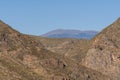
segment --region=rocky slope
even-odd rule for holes
[[[86,56],[84,60],[83,58],[83,62],[82,64],[87,67],[100,72],[106,75],[108,75],[112,77],[113,79],[114,80],[120,80],[120,75],[119,77],[120,73],[120,18],[118,19],[117,19],[114,23],[110,25],[100,33],[93,39],[92,40],[91,42],[92,44],[88,51]]]
[[[90,40],[82,39],[77,39],[63,38],[48,38],[36,36],[33,36],[43,44],[45,48],[55,53],[62,55],[62,56],[71,58],[71,59],[79,62],[79,60],[80,62],[82,58],[84,58],[89,47]]]
[[[56,53],[54,53],[46,49],[46,48],[40,41],[33,37],[28,35],[22,34],[19,32],[13,29],[8,25],[1,21],[0,22],[0,80],[109,80],[109,77],[100,73],[96,71],[85,67],[77,63],[69,58],[62,56]]]

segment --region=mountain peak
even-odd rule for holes
[[[72,38],[85,39],[90,39],[98,33],[97,31],[85,31],[70,29],[56,29],[58,30],[54,30],[40,36],[52,38]]]

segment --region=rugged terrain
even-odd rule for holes
[[[100,72],[103,74],[110,76],[115,80],[120,80],[120,75],[119,77],[120,73],[120,18],[118,19],[113,23],[106,28],[101,32],[94,38],[91,41],[92,44],[91,45],[89,48],[88,52],[87,50],[87,54],[86,56],[83,60],[82,64],[87,67]]]
[[[53,39],[55,38],[47,38],[36,36],[32,36],[24,34],[21,33],[13,29],[8,25],[1,21],[0,22],[0,80],[119,80],[120,78],[119,76],[120,72],[120,63],[119,65],[120,56],[119,52],[120,44],[119,46],[120,40],[120,36],[119,38],[120,30],[120,19],[116,21],[101,32],[95,37],[93,39],[89,40],[82,39],[78,39],[62,38],[64,39],[59,38]]]
[[[89,40],[83,39],[79,39],[65,38],[48,38],[35,36],[35,38],[41,42],[46,49],[58,54],[59,54],[65,57],[69,57],[71,59],[77,61],[81,61],[82,58],[85,57],[85,56],[90,44],[89,45],[90,41]]]

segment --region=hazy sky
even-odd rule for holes
[[[87,30],[95,30],[99,31],[106,27],[106,26],[110,24],[114,21],[119,17],[120,17],[120,0],[0,0],[0,19],[2,20],[14,28],[23,33],[30,34],[39,35],[47,32],[54,29],[70,29]]]

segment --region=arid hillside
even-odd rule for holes
[[[100,72],[105,75],[111,76],[113,79],[114,80],[120,80],[120,75],[119,77],[120,73],[120,18],[118,19],[113,23],[106,28],[101,32],[94,38],[91,41],[92,45],[90,46],[88,52],[87,50],[87,54],[85,58],[85,60],[84,58],[82,64],[87,67]]]
[[[48,38],[36,36],[34,36],[37,40],[41,42],[45,48],[55,53],[62,55],[62,56],[71,58],[73,60],[78,61],[78,62],[82,60],[82,58],[84,58],[88,49],[90,44],[90,40],[84,39],[79,39],[65,38]]]
[[[67,39],[53,39],[37,38],[33,36],[23,34],[13,29],[8,25],[1,21],[0,22],[0,80],[110,80],[110,79],[109,75],[105,74],[102,72],[96,69],[97,68],[94,69],[91,67],[85,65],[81,65],[81,60],[85,59],[86,61],[86,53],[91,45],[89,41],[87,40]]]

